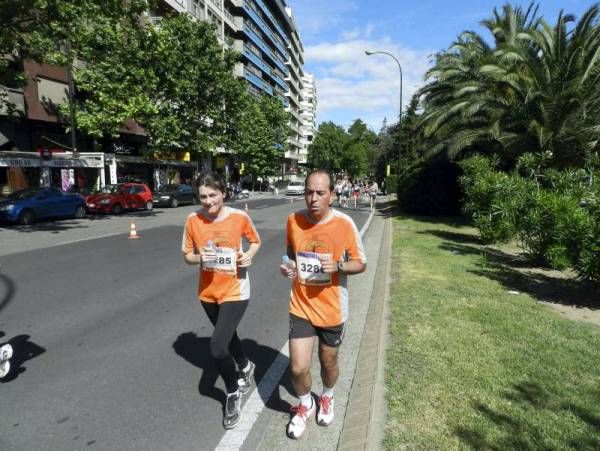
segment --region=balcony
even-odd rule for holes
[[[263,20],[255,10],[246,3],[243,9],[264,34],[266,36],[271,40],[275,48],[285,57],[287,53],[284,46],[280,43],[278,38],[274,35],[273,31]]]
[[[216,7],[219,11],[223,11],[223,6],[222,1],[216,0],[209,0],[210,3]]]
[[[271,74],[271,70],[270,66],[265,63],[259,56],[252,52],[248,46],[244,45],[244,48],[242,52],[243,55],[254,64],[260,68],[264,72],[270,75]]]
[[[224,17],[226,21],[231,28],[235,30],[239,29],[238,28],[236,24],[235,18],[228,9],[225,8],[224,11]]]
[[[273,93],[273,88],[266,83],[265,83],[263,79],[259,77],[255,74],[248,70],[249,69],[244,68],[244,78],[258,88],[272,95]]]
[[[264,54],[266,54],[281,71],[285,74],[288,72],[287,68],[284,63],[280,61],[270,48],[264,43],[254,30],[245,23],[244,22],[243,29],[244,31],[251,41],[262,50]]]
[[[263,12],[269,19],[276,31],[277,31],[287,45],[288,38],[285,33],[279,25],[277,21],[268,8],[262,0],[255,0],[255,2]]]

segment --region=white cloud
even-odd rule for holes
[[[303,37],[316,35],[341,25],[350,15],[358,10],[358,6],[355,1],[341,0],[296,0],[288,3],[290,4],[299,29]]]
[[[344,41],[323,43],[305,48],[305,59],[309,71],[315,74],[318,97],[317,117],[319,122],[326,120],[341,121],[350,121],[356,118],[361,118],[373,128],[377,130],[385,117],[392,123],[398,116],[399,94],[399,71],[396,63],[389,55],[378,55],[366,56],[365,50],[390,52],[399,60],[403,74],[403,104],[405,108],[414,92],[423,84],[423,77],[429,66],[429,55],[434,52],[410,49],[393,42],[389,38],[375,39],[368,38],[373,29],[368,25],[361,31],[350,31],[345,36],[358,36]],[[348,126],[347,122],[340,125]],[[366,36],[360,39],[360,35]]]

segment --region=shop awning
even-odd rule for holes
[[[45,167],[68,168],[104,168],[104,159],[102,153],[92,153],[82,154],[77,158],[72,158],[70,154],[60,155],[54,154],[51,159],[45,160],[40,157],[39,153],[35,152],[0,151],[0,167]]]

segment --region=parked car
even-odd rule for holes
[[[36,219],[55,217],[72,217],[80,219],[84,217],[86,212],[84,197],[77,193],[68,193],[56,188],[26,188],[28,189],[19,190],[0,200],[0,221],[5,222],[17,222],[24,225],[32,224]]]
[[[107,185],[99,192],[93,195],[87,196],[85,200],[87,210],[92,213],[107,213],[120,214],[123,210],[144,209],[150,211],[153,209],[153,198],[152,193],[147,185],[143,183],[122,183],[124,184]]]
[[[287,185],[286,192],[287,195],[303,195],[305,190],[305,187],[304,182],[300,181],[292,181]]]
[[[193,188],[189,185],[185,184],[169,184],[162,187],[153,194],[153,201],[155,206],[169,206],[174,208],[181,204],[196,204],[197,202]]]

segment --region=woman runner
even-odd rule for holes
[[[245,355],[236,330],[248,305],[250,296],[250,284],[247,270],[260,246],[260,239],[251,219],[244,211],[223,205],[226,188],[224,182],[211,174],[200,175],[194,183],[202,209],[189,215],[186,221],[182,241],[182,248],[185,262],[191,265],[200,265],[200,275],[198,297],[209,319],[214,326],[214,331],[210,341],[210,349],[211,355],[225,384],[227,393],[223,416],[223,426],[230,430],[239,424],[241,417],[241,399],[243,394],[249,391],[255,366]],[[250,243],[247,250],[243,251],[242,237]]]

